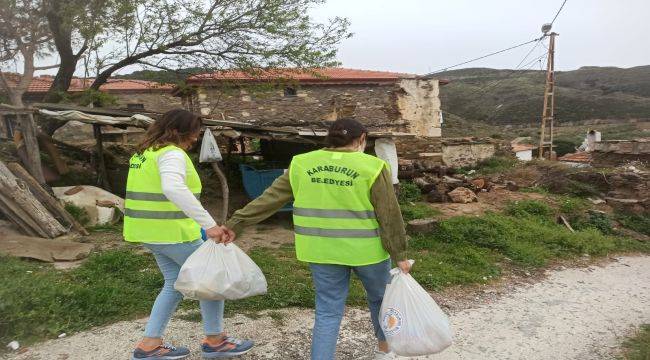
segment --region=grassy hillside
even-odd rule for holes
[[[542,110],[544,85],[544,72],[539,70],[525,71],[502,70],[482,68],[469,68],[440,73],[438,77],[450,79],[451,83],[441,88],[442,110],[472,121],[481,121],[491,124],[511,124],[532,123],[538,121]],[[584,67],[577,70],[557,73],[556,104],[556,114],[559,122],[592,119],[619,119],[623,121],[632,118],[650,118],[650,65],[625,69],[608,67]]]

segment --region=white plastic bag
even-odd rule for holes
[[[452,334],[447,316],[443,312],[432,298],[417,282],[410,274],[404,274],[400,269],[391,269],[391,282],[387,286],[380,312],[381,325],[391,351],[400,356],[419,356],[433,354],[440,352],[452,344]]]
[[[222,160],[222,156],[218,147],[216,140],[210,130],[206,128],[204,134],[201,145],[201,148],[199,156],[199,162],[216,162]]]
[[[188,258],[182,266],[174,287],[187,298],[201,300],[234,300],[267,293],[267,282],[261,270],[240,248],[233,243],[226,245],[207,240],[192,254]]]

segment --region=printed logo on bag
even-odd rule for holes
[[[389,337],[397,334],[401,331],[403,324],[403,317],[401,313],[397,309],[393,308],[388,308],[384,314],[382,321],[382,328],[385,336]]]

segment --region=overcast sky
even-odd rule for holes
[[[339,59],[345,67],[364,69],[398,71],[422,74],[521,43],[541,35],[541,24],[550,22],[562,3],[562,0],[330,0],[313,11],[314,16],[322,19],[334,16],[343,16],[349,18],[354,36],[344,42],[340,48]],[[589,65],[627,67],[650,64],[650,0],[568,0],[552,29],[561,35],[557,39],[556,67],[561,70],[569,70]],[[506,53],[463,66],[473,67],[515,68],[533,45],[529,45]],[[546,50],[540,45],[528,58],[533,60]]]
[[[563,0],[327,0],[325,4],[315,7],[311,13],[318,22],[336,16],[349,18],[354,36],[341,44],[338,57],[344,67],[361,69],[395,71],[422,74],[435,71],[477,57],[540,37],[542,24],[552,21]],[[650,0],[568,0],[552,29],[559,33],[556,44],[556,69],[570,70],[585,66],[608,66],[629,67],[650,64]],[[532,48],[532,44],[459,67],[515,68]],[[537,46],[524,63],[524,69],[546,67],[535,59],[545,54],[546,50],[543,46]],[[128,67],[117,73],[130,73],[138,68]],[[55,69],[39,73],[57,73]],[[48,64],[59,60],[45,59]],[[81,76],[81,65],[76,73]]]

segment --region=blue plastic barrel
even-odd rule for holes
[[[243,185],[246,193],[251,199],[258,198],[276,179],[284,174],[284,169],[274,169],[258,170],[251,166],[244,164],[240,164],[240,170],[242,174]],[[279,211],[292,211],[292,204],[288,204]]]

